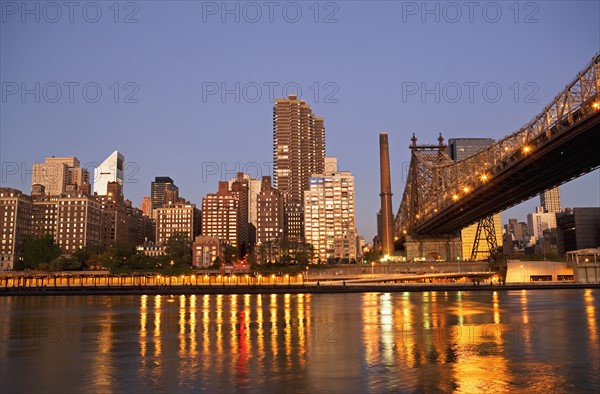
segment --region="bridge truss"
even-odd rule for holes
[[[453,161],[446,155],[446,148],[440,134],[439,145],[417,145],[413,134],[411,149],[411,160],[403,198],[395,222],[395,233],[401,238],[405,235],[429,235],[456,234],[460,229],[554,187],[600,167],[600,103],[598,94],[600,89],[600,54],[595,57],[559,95],[525,126],[485,149],[460,161]]]

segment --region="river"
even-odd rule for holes
[[[347,393],[418,392],[600,392],[600,290],[565,289],[561,290],[527,290],[322,294],[203,295],[41,296],[0,296],[0,320],[2,324],[0,351],[0,393],[140,392],[249,392]]]

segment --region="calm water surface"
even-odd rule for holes
[[[0,345],[0,393],[136,392],[325,392],[329,393],[380,392],[600,392],[600,290],[538,290],[534,291],[508,291],[269,295],[95,296],[0,297],[1,340]]]

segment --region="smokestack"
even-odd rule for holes
[[[382,243],[382,254],[385,256],[393,256],[394,252],[393,231],[392,200],[389,157],[388,137],[387,133],[383,132],[380,135],[380,165],[381,187],[381,203]]]

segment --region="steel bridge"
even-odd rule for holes
[[[538,115],[520,129],[487,148],[460,161],[454,161],[449,158],[441,134],[437,145],[418,145],[413,133],[409,172],[401,204],[395,220],[395,234],[401,241],[405,235],[424,236],[437,236],[455,234],[461,229],[478,221],[538,195],[546,190],[564,183],[600,167],[600,54],[598,54],[556,98]]]

